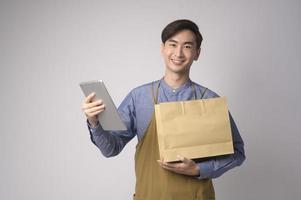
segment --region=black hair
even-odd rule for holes
[[[196,45],[197,49],[199,49],[203,40],[203,38],[200,32],[198,27],[195,23],[190,20],[184,19],[179,19],[181,20],[177,20],[170,23],[164,28],[161,35],[161,39],[164,44],[168,39],[169,39],[179,32],[183,30],[188,30],[192,31],[195,35],[196,39]]]

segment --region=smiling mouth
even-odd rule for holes
[[[174,64],[180,64],[184,63],[184,60],[181,60],[171,59]]]

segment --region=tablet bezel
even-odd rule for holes
[[[104,130],[113,131],[113,130],[118,131],[122,131],[127,130],[127,129],[121,118],[115,105],[103,81],[101,80],[92,80],[94,81],[82,82],[81,81],[80,86],[83,92],[86,97],[93,92],[96,94],[94,98],[96,100],[102,99],[105,105],[105,110],[98,115],[98,119],[101,126]]]

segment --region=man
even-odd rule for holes
[[[154,104],[162,102],[167,102],[189,100],[196,98],[210,98],[219,97],[216,93],[202,86],[191,81],[189,77],[190,68],[193,62],[198,60],[201,51],[200,47],[203,39],[196,24],[189,20],[177,20],[165,26],[161,36],[162,40],[161,51],[165,64],[165,73],[162,79],[143,85],[132,90],[123,101],[118,109],[121,117],[127,127],[127,131],[104,131],[97,120],[97,115],[104,111],[105,107],[103,100],[93,101],[94,93],[90,94],[84,101],[82,107],[87,119],[92,141],[100,150],[105,157],[110,157],[119,154],[123,148],[133,137],[137,135],[138,141],[135,157],[136,183],[136,187],[134,199],[139,200],[168,200],[215,199],[214,191],[211,179],[221,176],[225,172],[236,166],[241,165],[245,158],[244,151],[244,145],[234,121],[230,114],[230,118],[234,148],[234,154],[222,156],[218,156],[205,159],[192,160],[179,156],[181,162],[175,163],[169,163],[165,162],[159,158],[158,146],[154,114]]]

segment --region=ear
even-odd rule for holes
[[[194,60],[197,61],[199,57],[201,52],[201,48],[199,48],[196,53]]]

